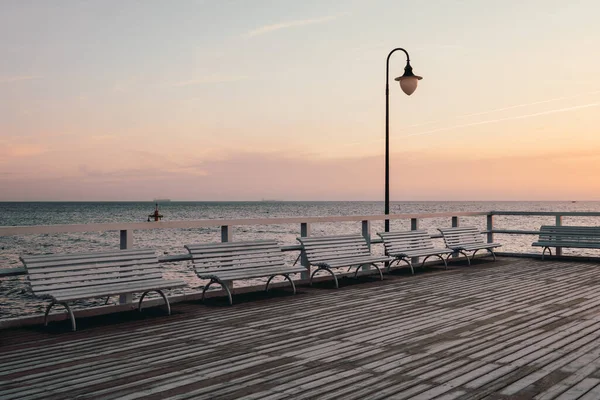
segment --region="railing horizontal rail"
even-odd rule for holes
[[[593,216],[600,216],[600,212],[576,212],[560,211],[556,212],[536,211],[491,211],[486,214],[494,215],[515,216],[576,216],[580,217]]]
[[[348,222],[352,222],[404,219],[411,219],[416,218],[421,219],[488,215],[490,212],[453,212],[447,213],[405,214],[349,216],[311,217],[278,218],[256,219],[241,219],[225,220],[221,219],[178,221],[141,222],[137,223],[110,223],[59,225],[48,225],[0,227],[0,236],[8,236],[34,234],[46,234],[103,231],[136,230],[201,228],[227,226],[292,224],[309,223]]]
[[[541,232],[537,230],[518,230],[498,229],[494,229],[490,231],[487,232],[502,234],[507,234],[526,235],[537,235]]]

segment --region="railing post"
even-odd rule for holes
[[[128,230],[120,230],[120,249],[129,249],[133,248],[133,236],[132,231]]]
[[[362,235],[365,239],[366,240],[369,251],[371,251],[371,225],[369,220],[363,220],[362,223]],[[369,270],[370,266],[367,265],[362,267],[362,270]]]
[[[133,248],[133,232],[129,230],[120,230],[120,249],[129,249]],[[120,295],[119,300],[119,304],[132,304],[132,293],[126,294]]]
[[[561,226],[562,224],[562,215],[557,215],[556,217],[556,221],[555,225],[557,226]],[[562,247],[556,247],[555,250],[555,255],[558,256],[562,256]]]
[[[221,226],[221,241],[224,242],[228,242],[232,241],[232,231],[228,225],[225,225]]]
[[[365,239],[367,243],[369,250],[371,250],[371,225],[369,220],[363,220],[362,223],[362,235]]]
[[[420,222],[418,218],[411,218],[411,230],[419,230],[419,222]],[[411,258],[411,262],[414,266],[414,264],[418,264],[419,260],[419,257],[415,257]]]
[[[457,216],[453,216],[452,219],[452,227],[459,227],[459,217]],[[459,253],[457,252],[455,252],[452,254],[452,258],[455,258],[459,257]]]
[[[453,216],[452,219],[452,227],[459,227],[459,217],[457,216]]]
[[[494,235],[493,231],[494,227],[494,218],[493,214],[488,214],[487,217],[487,232],[488,230],[487,237],[487,242],[489,243],[493,243],[494,241]]]
[[[310,264],[304,250],[301,250],[300,259],[302,267],[303,265],[306,269],[306,272],[301,272],[301,279],[306,280],[310,279]],[[309,223],[301,223],[300,232],[300,237],[309,237],[311,234],[311,227]]]
[[[227,225],[222,225],[221,228],[221,242],[231,242],[232,240],[232,229]],[[231,281],[226,281],[224,282],[230,289],[233,293],[233,281],[229,280]]]

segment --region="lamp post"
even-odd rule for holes
[[[389,215],[390,210],[389,187],[389,61],[392,54],[399,50],[405,53],[407,62],[402,76],[395,78],[396,81],[399,81],[400,86],[404,93],[410,96],[417,89],[418,82],[422,77],[414,75],[412,69],[408,52],[402,48],[395,48],[388,54],[386,64],[386,91],[385,89],[386,103],[385,142],[385,215]],[[389,219],[385,219],[385,232],[389,232]]]

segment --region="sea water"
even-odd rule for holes
[[[288,202],[270,201],[248,202],[172,202],[158,204],[164,221],[211,219],[228,219],[368,215],[382,214],[383,202]],[[145,222],[154,209],[153,202],[0,202],[0,226]],[[19,255],[111,250],[119,247],[119,231],[70,233],[0,237],[0,269],[21,266]],[[439,213],[487,211],[600,211],[600,202],[391,202],[391,213]],[[155,249],[158,255],[185,254],[184,244],[220,241],[220,228],[160,229],[134,232],[134,247]],[[43,313],[44,303],[30,294],[24,276],[4,278],[0,284],[0,318],[4,318]],[[233,226],[233,240],[276,239],[280,245],[294,245],[301,229],[299,224],[280,224],[276,225]],[[541,224],[555,224],[555,216],[495,216],[494,224],[496,229],[538,230]],[[204,283],[196,277],[190,262],[163,263],[164,278],[184,279],[189,285],[185,293],[198,290]],[[503,244],[501,251],[516,252],[540,252],[539,248],[530,247],[536,237],[525,235],[497,235],[494,240]],[[361,222],[319,223],[311,225],[311,235],[327,235],[361,233]],[[420,220],[420,228],[436,234],[436,228],[451,226],[450,217]],[[563,225],[599,225],[600,217],[563,217]],[[474,225],[483,231],[486,227],[486,216],[461,217],[461,226]],[[391,220],[391,230],[410,230],[410,220]],[[565,254],[600,255],[597,250],[565,249]],[[383,231],[383,221],[374,221],[371,228],[373,237],[379,231]],[[298,256],[297,252],[286,252],[287,263],[292,264]],[[75,307],[104,304],[102,300],[82,302]],[[235,282],[236,286],[257,284],[258,281]],[[382,245],[373,246],[373,253],[382,254]],[[436,240],[436,245],[443,246],[440,240]]]

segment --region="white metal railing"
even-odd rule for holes
[[[299,233],[301,237],[311,236],[311,224],[320,223],[351,222],[361,222],[362,234],[367,240],[369,244],[381,243],[381,239],[371,237],[371,221],[410,219],[410,230],[417,230],[421,220],[436,218],[451,218],[452,227],[459,227],[460,217],[469,217],[486,216],[486,229],[481,232],[487,235],[487,242],[494,242],[494,234],[525,235],[534,235],[540,232],[532,230],[496,229],[494,223],[494,216],[554,216],[556,225],[562,225],[563,216],[588,217],[600,217],[600,212],[540,212],[518,211],[489,211],[487,212],[461,212],[439,213],[405,214],[348,216],[310,217],[294,217],[259,219],[218,219],[179,221],[170,221],[127,223],[108,223],[32,226],[9,226],[0,227],[0,237],[4,236],[88,232],[120,231],[120,249],[133,248],[133,237],[134,231],[161,229],[179,229],[220,227],[221,233],[221,241],[226,242],[233,240],[233,226],[299,224]],[[189,260],[189,254],[178,254],[159,257],[160,262],[171,262]],[[0,276],[16,275],[25,274],[24,268],[0,268]],[[301,251],[301,245],[284,245],[282,251]],[[310,272],[307,259],[301,253],[300,260],[303,266],[307,267],[307,273],[303,274],[304,279]],[[561,255],[563,250],[557,247],[555,255]],[[432,238],[438,238],[442,235],[432,235]]]

